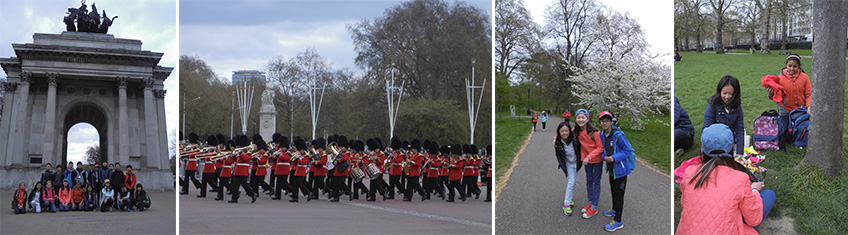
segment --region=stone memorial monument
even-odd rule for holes
[[[276,110],[274,104],[273,105],[274,91],[271,89],[266,89],[262,94],[262,105],[260,109],[260,134],[264,140],[268,141],[272,140],[272,136],[276,131]]]
[[[45,164],[66,165],[68,142],[73,136],[67,136],[71,127],[80,122],[91,124],[97,131],[100,138],[100,157],[97,161],[119,162],[124,166],[132,164],[139,183],[143,183],[147,190],[173,189],[173,175],[170,170],[166,130],[163,82],[174,68],[158,66],[164,53],[142,50],[142,42],[138,40],[117,38],[105,33],[108,26],[100,22],[95,11],[86,13],[84,5],[72,13],[73,19],[64,19],[70,30],[75,18],[78,25],[89,21],[88,26],[78,26],[78,33],[71,30],[56,34],[34,33],[32,43],[12,44],[16,57],[0,58],[0,63],[7,76],[7,81],[0,85],[5,91],[4,107],[0,126],[0,188],[5,189],[15,188],[21,180],[31,186],[39,178]]]

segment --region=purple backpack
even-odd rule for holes
[[[776,110],[772,110],[765,112],[754,120],[753,129],[753,136],[752,134],[754,148],[760,150],[779,150],[779,137],[778,114]]]

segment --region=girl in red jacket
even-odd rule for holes
[[[789,54],[785,62],[785,67],[781,69],[780,75],[778,77],[778,84],[782,86],[784,97],[783,102],[778,103],[779,120],[779,124],[781,132],[787,129],[789,121],[789,112],[798,107],[803,106],[807,108],[807,113],[810,113],[811,89],[811,84],[809,78],[801,67],[800,55],[794,54]],[[768,87],[769,96],[770,100],[774,94],[774,91]]]
[[[70,187],[69,188],[69,183],[67,179],[65,179],[64,181],[63,179],[63,184],[59,191],[59,207],[60,211],[67,211],[72,208],[71,202],[72,204],[72,191]]]
[[[13,209],[15,214],[22,214],[26,213],[26,202],[27,196],[26,191],[26,187],[25,183],[21,182],[18,189],[16,189],[11,203],[12,209]]]
[[[701,164],[688,167],[679,186],[681,193],[680,203],[682,210],[676,234],[757,234],[756,228],[766,216],[773,205],[775,200],[775,194],[770,190],[762,190],[763,182],[751,182],[745,168],[733,159],[733,150],[734,144],[732,132],[729,127],[723,124],[714,124],[704,129],[702,133]]]
[[[579,109],[575,112],[576,126],[574,130],[581,147],[580,160],[579,164],[585,165],[588,203],[582,208],[583,218],[589,218],[593,216],[597,213],[600,194],[602,173],[603,166],[602,159],[603,147],[598,129],[593,126],[589,118],[591,116],[586,109]]]

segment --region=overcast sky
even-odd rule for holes
[[[176,7],[176,0],[135,0],[131,1],[121,0],[89,0],[85,2],[91,10],[91,3],[95,3],[99,11],[105,10],[108,16],[119,16],[108,31],[117,38],[137,39],[142,41],[142,50],[165,53],[159,64],[166,67],[176,67],[178,58]],[[46,33],[59,34],[66,29],[62,20],[68,7],[79,8],[80,0],[32,0],[22,1],[0,0],[0,57],[6,58],[15,56],[11,43],[32,43],[32,34],[37,33]],[[69,159],[82,159],[86,148],[99,142],[97,132],[89,124],[87,128],[81,127],[87,125],[76,125],[68,134],[69,138],[68,155]],[[167,91],[165,100],[166,114],[169,142],[174,141],[178,122],[177,89],[177,68],[166,80],[164,84]],[[0,77],[5,78],[5,72],[1,72]]]
[[[643,28],[647,41],[651,48],[649,50],[654,54],[664,54],[670,56],[659,57],[664,59],[665,64],[670,65],[671,55],[673,52],[673,0],[648,1],[618,0],[598,0],[596,1],[623,13],[627,12],[631,17],[636,19]],[[530,13],[533,20],[541,26],[544,26],[546,16],[545,13],[548,5],[557,1],[553,0],[525,0],[525,6]]]
[[[334,69],[348,68],[360,75],[364,71],[356,66],[354,60],[356,55],[351,37],[346,27],[365,19],[372,20],[383,15],[385,9],[399,5],[402,1],[374,0],[352,0],[275,1],[267,0],[235,1],[219,1],[181,0],[180,5],[180,55],[197,56],[211,66],[218,76],[223,76],[228,82],[234,70],[248,69],[263,70],[269,59],[279,55],[288,59],[310,47],[315,48],[320,55],[326,57],[332,64]],[[465,2],[482,9],[491,17],[492,5],[491,0],[471,0]],[[452,5],[457,1],[447,1]]]

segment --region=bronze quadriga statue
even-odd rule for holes
[[[116,15],[110,19],[106,14],[105,10],[103,10],[103,15],[99,14],[94,3],[92,3],[92,10],[89,12],[85,3],[85,0],[82,0],[80,8],[68,8],[67,14],[64,18],[64,22],[66,25],[66,31],[73,31],[95,33],[107,33],[109,28],[117,17]]]

